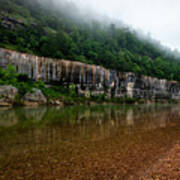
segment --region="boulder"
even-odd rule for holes
[[[51,105],[53,105],[61,107],[64,105],[63,101],[60,99],[56,99],[54,100],[50,100],[49,103]]]
[[[12,106],[14,102],[15,98],[18,93],[18,89],[12,86],[4,85],[2,86],[0,86],[0,106]]]
[[[24,105],[31,106],[42,105],[47,103],[47,99],[44,95],[41,90],[37,89],[33,89],[33,92],[29,92],[24,95],[23,99]]]

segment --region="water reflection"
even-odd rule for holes
[[[111,176],[107,179],[113,179],[113,175],[116,173],[120,179],[128,179],[130,172],[136,174],[137,169],[145,168],[144,165],[155,162],[159,155],[161,153],[172,144],[179,141],[180,134],[180,106],[144,105],[139,106],[118,106],[70,107],[62,108],[52,107],[24,108],[20,107],[12,109],[0,109],[0,180],[2,175],[5,179],[14,179],[15,176],[20,176],[26,179],[39,179],[42,175],[46,176],[48,171],[50,179],[55,179],[56,176],[60,179],[87,179],[84,177],[93,176],[93,179],[104,179],[105,174],[111,172]],[[99,174],[99,178],[96,178],[97,174]],[[115,165],[118,168],[114,169]]]
[[[65,124],[74,125],[83,124],[85,125],[91,123],[101,126],[104,126],[107,122],[111,126],[115,127],[120,125],[127,126],[135,126],[142,122],[146,127],[148,122],[150,127],[165,127],[167,123],[174,119],[178,119],[180,116],[179,106],[147,106],[143,106],[106,106],[84,107],[69,107],[65,108],[51,107],[27,108],[20,107],[12,109],[0,109],[0,127],[8,127],[17,125],[19,123],[28,122],[35,123],[54,124],[58,125],[58,123],[62,125]]]
[[[180,118],[179,106],[147,106],[106,106],[84,107],[70,107],[62,108],[50,107],[28,108],[17,108],[6,110],[0,110],[0,129],[5,128],[9,128],[11,127],[20,130],[23,128],[30,129],[37,132],[39,135],[42,130],[48,131],[47,134],[55,134],[56,129],[60,134],[67,132],[66,134],[60,135],[65,139],[69,139],[71,135],[72,138],[81,136],[86,138],[91,136],[91,138],[95,136],[99,138],[107,137],[111,135],[119,132],[119,130],[127,130],[127,132],[138,130],[150,130],[158,128],[165,128],[166,126],[175,124]]]

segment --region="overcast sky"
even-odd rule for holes
[[[112,17],[118,18],[124,22],[130,25],[136,29],[141,29],[145,33],[150,33],[152,37],[156,39],[161,41],[161,43],[174,49],[177,48],[180,52],[180,0],[72,0],[76,2],[81,2],[84,6],[91,7],[98,11],[98,12],[102,14],[106,14]]]

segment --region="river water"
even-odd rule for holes
[[[176,143],[180,141],[180,106],[176,105],[135,105],[131,106],[125,105],[120,106],[101,106],[83,107],[83,106],[59,108],[55,107],[46,107],[30,108],[20,107],[9,109],[0,109],[0,179],[7,180],[21,179],[28,180],[39,180],[43,179],[55,180],[59,179],[65,180],[74,179],[72,180],[91,179],[103,180],[110,179],[138,179],[160,158]]]

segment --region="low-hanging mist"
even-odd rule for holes
[[[129,71],[150,76],[172,80],[180,80],[180,64],[178,51],[171,51],[169,48],[162,46],[160,42],[155,40],[141,31],[135,30],[125,23],[112,15],[108,16],[108,13],[100,11],[101,7],[92,8],[82,1],[54,0],[49,1],[49,0],[0,0],[0,47],[6,48],[43,56],[61,59],[66,59],[104,66],[109,69],[117,69],[118,71],[129,72]]]
[[[170,18],[162,16],[160,13],[158,19],[157,16],[153,16],[154,13],[148,11],[152,9],[154,10],[154,6],[156,6],[156,11],[158,6],[160,12],[154,12],[156,15],[161,12],[164,14],[165,9],[171,7],[169,3],[165,2],[165,7],[162,7],[162,2],[156,3],[158,2],[152,2],[153,5],[147,7],[147,5],[141,0],[137,2],[130,2],[122,0],[118,1],[114,0],[112,2],[99,0],[94,1],[70,0],[50,0],[52,1],[44,0],[38,0],[40,4],[41,4],[56,11],[63,14],[64,16],[68,17],[77,23],[86,23],[90,25],[95,21],[100,23],[101,27],[106,27],[113,23],[118,27],[122,27],[127,28],[131,31],[136,33],[136,36],[142,40],[148,40],[156,46],[164,50],[168,53],[171,53],[178,58],[180,58],[180,54],[178,50],[180,47],[180,42],[178,42],[177,38],[173,38],[174,42],[172,44],[172,37],[178,36],[177,32],[172,34],[169,30],[168,34],[164,34],[165,28],[163,30],[157,27],[159,23],[163,27],[166,20],[166,24],[171,23],[173,17],[172,12]],[[136,19],[132,18],[138,16],[145,17],[140,19],[141,22],[136,24]],[[152,15],[150,19],[145,19],[150,16],[149,13]],[[140,14],[136,15],[139,12],[141,12]],[[157,40],[154,40],[156,36]],[[138,7],[140,9],[138,12]],[[177,27],[179,24],[177,22]],[[162,19],[162,22],[159,20]]]

